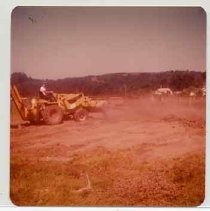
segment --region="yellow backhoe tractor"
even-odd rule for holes
[[[87,119],[88,112],[105,112],[104,108],[107,103],[105,100],[94,100],[86,96],[82,93],[74,94],[64,94],[52,93],[54,100],[52,101],[45,100],[38,97],[35,97],[30,99],[21,97],[18,90],[16,86],[11,86],[11,96],[14,102],[21,117],[24,121],[28,121],[35,124],[43,122],[48,125],[52,125],[61,123],[65,117],[73,117],[77,121],[83,121]]]

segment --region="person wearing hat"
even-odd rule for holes
[[[47,83],[45,81],[42,86],[40,88],[39,92],[39,96],[42,100],[43,99],[50,101],[53,101],[53,97],[52,93],[54,92],[50,91],[47,91],[46,88]]]

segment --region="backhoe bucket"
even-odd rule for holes
[[[26,113],[25,111],[26,109],[23,103],[23,101],[16,87],[17,86],[12,86],[11,89],[11,93],[10,93],[13,100],[22,119],[25,120],[26,120]]]

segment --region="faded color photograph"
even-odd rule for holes
[[[199,206],[205,199],[206,86],[206,12],[199,7],[26,7],[21,6],[14,9],[11,15],[11,82],[10,161],[10,199],[15,205],[24,206],[152,206]]]

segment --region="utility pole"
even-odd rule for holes
[[[124,90],[124,95],[126,98],[127,94],[127,85],[125,84],[123,84]]]

